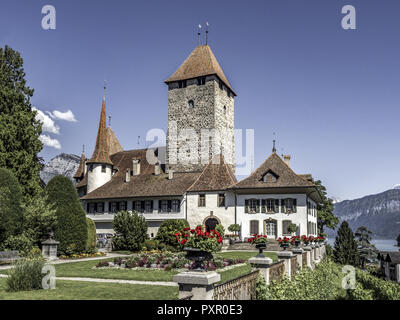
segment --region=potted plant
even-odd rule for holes
[[[301,237],[301,241],[303,242],[305,246],[308,246],[310,243],[310,238],[305,235],[302,235]]]
[[[255,244],[256,248],[259,249],[259,254],[256,256],[259,257],[265,257],[263,254],[263,250],[267,248],[267,242],[268,244],[267,236],[265,235],[254,234],[253,237],[249,238],[248,241],[249,243],[254,244]]]
[[[291,239],[291,244],[295,246],[297,248],[298,248],[301,242],[301,240],[300,236],[292,236]]]
[[[230,238],[230,244],[234,244],[236,239],[237,239],[238,235],[237,236],[237,232],[240,232],[240,225],[236,224],[233,224],[228,227],[228,229],[229,231],[234,233],[234,238]]]
[[[289,246],[290,238],[289,238],[285,236],[286,237],[281,238],[280,236],[277,240],[278,242],[283,249],[284,250],[286,250]]]
[[[177,242],[183,247],[183,250],[187,252],[187,258],[193,261],[193,269],[196,271],[205,271],[204,265],[204,261],[212,260],[213,256],[212,253],[220,250],[222,245],[222,237],[218,231],[212,230],[209,232],[204,232],[203,226],[197,226],[195,229],[185,228],[182,231],[175,234]]]

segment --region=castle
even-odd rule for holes
[[[148,232],[150,237],[154,237],[161,223],[167,219],[186,219],[192,227],[201,224],[208,230],[214,229],[217,224],[222,224],[226,229],[233,224],[241,225],[240,238],[244,239],[255,233],[267,234],[271,238],[292,234],[287,230],[290,224],[297,224],[297,234],[317,235],[317,204],[322,200],[310,174],[298,175],[290,167],[290,156],[279,157],[274,146],[270,156],[244,180],[237,181],[235,175],[234,120],[234,101],[236,94],[223,72],[209,45],[199,44],[177,70],[165,82],[168,87],[168,128],[167,147],[131,150],[123,150],[111,127],[106,125],[106,101],[103,97],[96,143],[92,157],[88,160],[82,152],[80,164],[75,176],[77,189],[87,216],[95,222],[98,234],[113,234],[112,221],[118,210],[136,211],[144,216],[149,225]],[[202,139],[188,139],[194,136]]]

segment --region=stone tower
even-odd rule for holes
[[[220,159],[212,156],[218,154],[223,154],[225,161],[235,173],[234,123],[234,98],[236,94],[230,85],[214,55],[209,45],[198,45],[175,73],[166,80],[168,87],[168,126],[166,160],[166,169],[180,172],[201,170],[213,159]]]

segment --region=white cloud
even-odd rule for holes
[[[32,109],[37,111],[36,119],[42,122],[42,131],[56,134],[59,134],[60,130],[60,129],[50,117],[42,112],[42,111],[34,107],[32,107]]]
[[[57,119],[72,122],[77,122],[74,115],[71,110],[65,111],[67,112],[63,112],[56,110],[51,113],[52,112],[48,112],[51,116],[53,119]]]
[[[44,134],[40,135],[39,139],[45,146],[52,147],[56,149],[61,149],[61,145],[59,141],[56,139],[52,139],[50,136],[46,135],[42,135]]]

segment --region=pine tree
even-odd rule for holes
[[[333,254],[334,259],[337,263],[345,265],[349,265],[358,266],[359,258],[357,248],[357,243],[355,240],[353,232],[349,225],[347,221],[343,221],[338,230],[334,245]]]
[[[86,214],[82,207],[76,190],[71,181],[64,176],[58,175],[50,180],[46,187],[46,191],[48,196],[48,202],[53,205],[56,210],[57,220],[57,225],[54,232],[55,239],[60,242],[58,252],[62,254],[80,253],[86,251],[87,231]]]
[[[364,270],[365,266],[365,263],[374,259],[377,257],[377,251],[378,251],[375,246],[371,242],[372,236],[371,238],[372,232],[373,231],[368,230],[365,226],[361,226],[356,230],[355,235],[358,245],[359,259],[360,265]]]
[[[23,210],[21,204],[23,198],[21,188],[16,178],[10,170],[4,168],[0,168],[0,246],[11,236],[15,236],[21,234],[23,230]]]
[[[0,48],[0,167],[5,167],[12,170],[18,180],[23,191],[24,196],[30,197],[36,194],[39,189],[39,174],[42,167],[41,160],[38,155],[44,145],[39,139],[43,125],[35,119],[36,111],[32,110],[30,99],[33,94],[33,89],[26,86],[25,73],[23,67],[23,60],[18,52],[5,45],[5,49]]]

